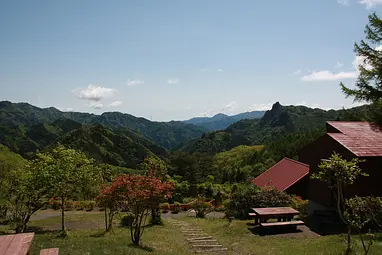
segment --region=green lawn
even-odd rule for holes
[[[75,229],[70,230],[70,236],[65,239],[56,238],[56,234],[60,224],[60,217],[53,217],[31,221],[30,228],[37,232],[32,247],[32,254],[39,254],[39,250],[43,248],[56,247],[60,248],[60,255],[65,254],[77,255],[98,254],[192,254],[193,250],[186,241],[179,228],[170,224],[146,228],[143,237],[143,243],[146,248],[139,248],[132,246],[128,229],[115,226],[115,233],[103,235],[103,213],[92,214],[84,213],[67,214],[68,226]],[[219,241],[223,246],[228,248],[230,254],[309,254],[344,254],[345,246],[345,237],[336,235],[321,237],[308,237],[304,238],[279,236],[259,236],[252,233],[248,230],[247,221],[233,221],[230,225],[227,220],[217,219],[212,220],[206,219],[178,218],[193,225],[201,227],[205,233],[209,234]],[[370,254],[382,254],[382,243],[378,242],[372,248]],[[354,246],[358,249],[352,254],[363,254],[360,244],[354,236]],[[0,226],[0,231],[6,230],[6,226]]]

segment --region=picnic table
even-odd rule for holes
[[[271,224],[276,225],[289,225],[287,224],[275,224],[271,223],[263,224],[261,223],[266,223],[270,218],[274,218],[278,219],[278,223],[282,221],[287,222],[292,220],[294,216],[300,214],[298,211],[290,207],[271,207],[269,208],[252,208],[252,210],[256,213],[250,213],[250,216],[254,216],[255,218],[255,224],[257,225],[260,223],[261,226],[265,225],[267,226],[271,226]]]
[[[34,233],[22,233],[24,234],[3,235],[0,236],[0,255],[30,255],[30,251],[31,245],[32,242],[34,237]]]

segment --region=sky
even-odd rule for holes
[[[182,120],[197,116],[211,116],[220,112],[230,115],[248,111],[269,109],[277,100],[283,105],[303,105],[325,109],[348,108],[354,106],[352,99],[345,99],[338,84],[342,81],[348,86],[353,87],[358,72],[356,66],[357,60],[353,49],[354,43],[364,39],[364,29],[370,13],[382,14],[382,0],[275,0],[271,1],[249,0],[134,0],[80,0],[53,1],[49,0],[0,0],[0,99],[15,102],[26,102],[41,107],[55,107],[64,111],[92,112],[98,114],[110,111],[117,111],[158,121]]]

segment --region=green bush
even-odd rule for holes
[[[300,215],[302,218],[307,216],[308,215],[307,210],[308,212],[308,200],[303,200],[301,197],[297,196],[292,196],[291,198],[291,202],[290,206],[298,211],[299,211]]]
[[[66,201],[64,206],[64,210],[67,211],[71,211],[75,209],[75,205],[73,201]]]
[[[292,199],[289,195],[285,193],[272,188],[260,189],[253,185],[246,185],[241,187],[234,192],[231,197],[231,201],[227,204],[226,209],[226,217],[234,217],[237,219],[250,219],[248,213],[252,212],[251,208],[277,207],[290,206]]]
[[[160,209],[161,208],[163,213],[167,213],[168,212],[170,208],[170,204],[168,203],[163,203],[160,205]]]
[[[171,212],[173,214],[177,214],[182,211],[181,206],[182,205],[178,202],[176,202],[175,201],[174,206]]]
[[[96,202],[94,201],[83,201],[84,203],[84,209],[87,211],[93,211],[96,205]]]
[[[192,208],[194,209],[196,213],[196,217],[199,218],[204,218],[206,214],[207,214],[212,211],[213,211],[213,207],[210,203],[206,202],[203,198],[198,198],[198,200],[194,203],[192,204]]]
[[[193,197],[187,197],[183,198],[183,204],[188,204],[188,203],[193,201],[196,199]]]

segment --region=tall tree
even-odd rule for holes
[[[319,166],[320,171],[318,173],[314,173],[310,178],[320,180],[326,183],[329,189],[333,190],[336,196],[337,208],[338,213],[340,217],[344,224],[348,227],[347,244],[347,252],[350,252],[351,248],[351,225],[347,219],[344,216],[346,202],[345,197],[345,190],[346,186],[353,184],[359,176],[368,176],[359,166],[360,160],[357,158],[355,158],[350,161],[343,159],[338,153],[334,153],[328,161],[323,161]]]
[[[81,188],[85,185],[88,186],[89,183],[97,184],[99,179],[99,174],[93,163],[94,161],[90,159],[82,152],[67,148],[59,144],[52,152],[51,154],[54,159],[54,170],[52,174],[54,175],[55,194],[61,201],[61,225],[62,235],[66,236],[65,218],[64,215],[66,201],[76,195]]]
[[[361,40],[360,44],[355,43],[354,49],[357,55],[356,64],[358,65],[359,75],[357,80],[355,89],[351,89],[347,87],[342,83],[341,84],[342,90],[347,97],[353,97],[355,101],[364,101],[372,103],[373,116],[373,120],[379,123],[382,123],[382,44],[382,21],[375,12],[374,14],[369,15],[369,23],[365,29],[366,40]]]

